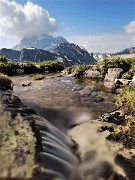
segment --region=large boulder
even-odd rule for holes
[[[115,92],[116,89],[119,88],[122,83],[123,82],[118,81],[119,77],[120,78],[123,71],[121,68],[109,68],[104,80],[105,81],[104,84],[105,89],[109,92]]]
[[[110,93],[115,92],[116,88],[116,86],[115,82],[105,81],[104,84],[104,86],[107,92],[112,92]]]
[[[93,80],[101,80],[102,78],[102,76],[100,72],[96,70],[93,70],[89,69],[85,71],[85,76],[92,79]]]
[[[106,81],[110,81],[111,82],[115,81],[115,79],[119,79],[120,78],[123,71],[121,68],[109,68],[104,80]]]

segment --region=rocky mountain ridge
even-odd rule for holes
[[[129,47],[131,48],[127,48],[123,50],[113,54],[111,55],[118,55],[131,54],[134,52],[135,52],[135,47]]]
[[[69,65],[80,64],[92,64],[96,62],[96,59],[94,58],[92,52],[90,55],[87,50],[83,48],[78,46],[78,45],[71,43],[63,43],[65,44],[61,44],[56,48],[55,48],[53,52],[55,53],[63,59],[65,65],[67,62],[67,66],[69,63]]]
[[[42,34],[44,35],[42,35],[35,37],[30,37],[24,38],[19,42],[21,43],[17,45],[12,48],[12,49],[17,50],[22,50],[24,48],[28,48],[32,47],[34,48],[41,49],[45,50],[50,51],[54,50],[57,46],[63,43],[68,43],[68,41],[64,38],[60,36],[56,37],[55,37],[48,35]]]
[[[25,48],[19,51],[15,50],[9,49],[4,48],[0,50],[0,56],[7,56],[8,59],[12,61],[17,61],[21,62],[25,60],[33,61],[34,62],[38,62],[57,59],[63,62],[65,66],[69,66],[77,64],[92,64],[96,62],[96,61],[93,56],[88,53],[87,51],[72,43],[66,43],[62,45],[60,45],[56,48],[55,48],[53,52],[50,52],[42,49],[32,48]]]
[[[99,61],[104,60],[102,59],[113,57],[111,56],[125,55],[130,55],[134,53],[135,53],[135,47],[129,47],[131,48],[127,48],[118,52],[114,53],[102,53],[98,52],[96,53],[92,53],[95,55],[93,55],[96,60]]]

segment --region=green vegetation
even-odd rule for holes
[[[0,56],[0,73],[3,73],[9,75],[14,75],[15,73],[15,69],[17,69],[19,65],[17,65],[17,63],[9,61],[8,60],[6,56]]]
[[[16,70],[18,69],[22,69],[24,72],[24,74],[31,74],[47,72],[59,72],[63,70],[64,68],[64,64],[61,62],[57,60],[53,60],[40,62],[38,63],[30,61],[24,61],[20,63],[18,62],[7,61],[9,60],[5,57],[7,56],[0,56],[0,73],[3,73],[8,75],[12,75],[16,74]]]
[[[0,56],[0,64],[3,63],[7,63],[7,61],[8,61],[6,56]]]
[[[44,76],[41,74],[35,74],[31,77],[35,80],[40,80],[44,79]]]
[[[66,68],[64,71],[65,74],[74,74],[75,76],[79,76],[80,77],[81,75],[82,77],[86,69],[86,66],[84,65],[74,65],[76,66],[71,66]]]
[[[73,66],[68,67],[64,70],[64,74],[73,74],[75,76],[80,77],[84,75],[86,70],[90,69],[95,70],[99,70],[97,65],[75,65]]]
[[[36,63],[31,61],[22,61],[24,62],[20,63],[21,68],[24,70],[24,74],[30,74],[39,73],[40,72],[40,68],[36,66]]]
[[[61,62],[57,60],[53,60],[49,61],[44,61],[37,64],[39,65],[42,72],[58,72],[63,70],[64,68],[64,64]]]
[[[0,73],[0,89],[12,89],[12,82],[8,76]]]
[[[129,58],[125,59],[119,58],[115,58],[111,59],[106,59],[100,62],[99,61],[100,68],[101,66],[103,76],[105,76],[105,73],[106,75],[108,69],[111,68],[122,68],[124,73],[126,72],[135,66],[135,58]]]
[[[135,87],[127,87],[123,89],[121,93],[117,96],[116,101],[116,107],[121,108],[124,112],[125,113],[135,114]]]
[[[135,58],[125,58],[127,59],[120,58],[106,59],[100,62],[95,65],[76,65],[68,67],[64,70],[64,67],[64,63],[58,60],[43,61],[38,63],[30,61],[24,61],[20,63],[18,62],[14,62],[8,61],[7,57],[3,56],[0,56],[0,72],[9,75],[13,75],[16,73],[16,69],[22,69],[24,72],[24,74],[31,74],[49,72],[59,72],[63,70],[65,71],[64,72],[64,74],[73,74],[73,76],[81,77],[85,75],[85,71],[89,69],[94,70],[94,71],[97,70],[102,73],[103,78],[104,77],[109,67],[110,68],[122,68],[124,73],[123,78],[132,79],[132,71],[128,72],[131,68],[134,69],[135,69]]]
[[[135,132],[134,134],[135,126],[135,116],[128,116],[126,119],[127,123],[124,125],[120,125],[115,127],[115,132],[110,135],[111,139],[117,141],[121,142],[126,148],[135,148]]]
[[[132,71],[127,71],[129,72],[124,72],[126,73],[122,74],[122,79],[128,79],[128,80],[132,79],[133,75]]]

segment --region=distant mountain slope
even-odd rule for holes
[[[135,52],[135,47],[130,47],[132,48],[127,48],[123,50],[113,54],[111,55],[118,55],[131,54],[134,52]]]
[[[93,56],[93,54],[89,54],[88,51],[83,48],[82,48],[75,44],[71,43],[63,43],[65,44],[61,44],[56,48],[55,48],[53,52],[57,54],[58,56],[62,58],[64,62],[67,66],[77,64],[92,64],[96,62],[96,60]]]
[[[68,41],[62,37],[58,36],[60,37],[51,37],[53,36],[42,34],[44,35],[42,35],[35,37],[23,38],[20,43],[20,44],[17,45],[12,48],[15,50],[22,50],[24,48],[35,47],[33,48],[48,50],[46,51],[51,51],[57,47],[59,45],[63,43],[68,43]]]
[[[67,43],[59,45],[53,52],[50,52],[42,49],[30,48],[25,48],[20,51],[13,50],[4,48],[0,50],[0,56],[7,56],[8,59],[14,61],[18,61],[29,60],[34,62],[38,62],[48,60],[52,60],[57,59],[62,60],[65,66],[69,66],[77,64],[92,64],[96,61],[93,56],[93,55],[88,53],[87,50],[80,48],[78,45]]]
[[[20,51],[17,51],[9,49],[4,48],[0,50],[0,56],[2,56],[6,55],[9,60],[16,61],[20,61],[20,62],[25,60],[29,60],[34,62],[38,62],[46,60],[52,60],[57,59],[57,55],[48,51],[42,50],[43,49],[29,48],[25,49],[27,48],[25,48]]]

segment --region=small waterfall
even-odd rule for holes
[[[44,119],[41,120],[43,121],[36,121],[36,125],[40,131],[42,142],[43,151],[41,152],[40,153],[40,157],[42,165],[45,167],[45,176],[50,179],[60,180],[64,180],[68,179],[71,174],[76,166],[79,164],[79,160],[77,158],[73,153],[73,150],[74,144],[66,134],[65,134],[60,130],[51,124],[51,123]]]

